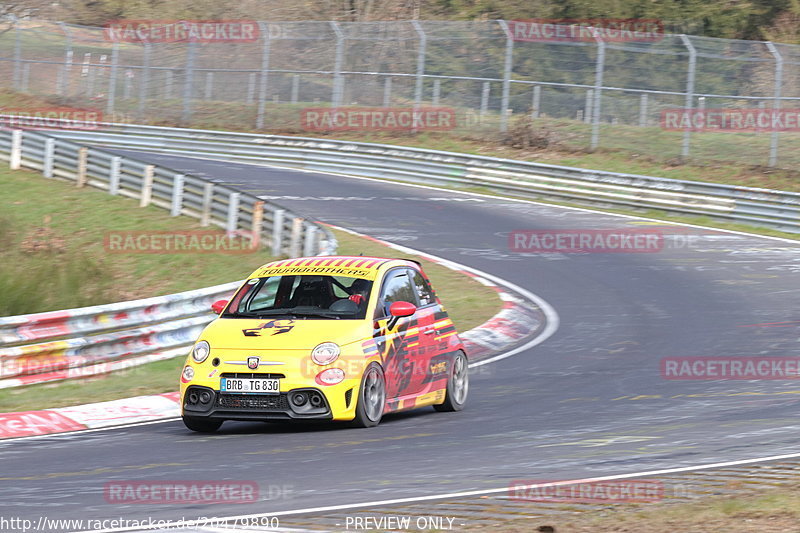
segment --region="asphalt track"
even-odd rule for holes
[[[600,476],[800,452],[799,386],[791,381],[676,381],[661,378],[660,359],[685,356],[797,356],[800,319],[800,246],[777,240],[682,227],[669,230],[653,222],[592,212],[344,177],[141,153],[138,157],[197,175],[211,176],[315,218],[447,258],[503,278],[539,295],[552,305],[560,317],[560,329],[542,345],[484,367],[473,375],[468,406],[462,413],[436,413],[430,408],[385,417],[380,427],[364,430],[325,426],[226,423],[218,434],[207,436],[191,433],[178,421],[111,430],[0,443],[0,516],[27,518],[141,518],[174,519],[247,514],[502,487],[514,480],[557,480]],[[520,229],[610,229],[655,227],[671,235],[659,253],[517,254],[508,251],[507,233]],[[261,500],[256,504],[182,505],[112,505],[104,499],[103,484],[112,481],[168,481],[189,480],[255,480],[260,486]],[[256,266],[243,263],[239,277]]]

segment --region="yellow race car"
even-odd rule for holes
[[[180,379],[182,418],[188,429],[201,432],[215,432],[225,420],[321,420],[348,421],[359,427],[376,426],[385,413],[432,405],[438,411],[461,411],[468,393],[468,363],[466,353],[453,324],[418,263],[406,260],[365,257],[328,256],[291,259],[269,263],[256,270],[228,301],[217,301],[212,307],[220,316],[207,326],[188,354]]]

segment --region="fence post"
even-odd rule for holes
[[[271,245],[271,253],[273,257],[277,257],[281,254],[283,234],[284,218],[285,210],[281,209],[276,209],[273,214],[272,240]]]
[[[416,70],[415,90],[414,97],[414,105],[415,109],[421,107],[423,99],[424,81],[425,63],[427,43],[427,37],[419,21],[413,19],[412,24],[419,38],[418,43],[418,50]]]
[[[480,121],[482,122],[483,117],[488,111],[488,104],[490,89],[490,82],[483,82],[482,87],[481,103],[480,112]]]
[[[684,112],[689,114],[689,122],[691,122],[691,113],[694,106],[695,77],[696,75],[696,49],[687,35],[681,33],[680,37],[684,45],[687,49],[689,53],[689,60],[687,74],[686,94],[684,108]],[[688,123],[683,135],[681,157],[684,159],[688,158],[690,151],[691,127]]]
[[[226,229],[228,236],[234,235],[238,228],[239,205],[240,193],[236,192],[232,192],[229,196]]]
[[[384,84],[383,107],[389,107],[391,103],[392,82],[392,78],[390,76],[386,76]]]
[[[140,200],[140,207],[144,207],[148,206],[151,200],[155,165],[146,165],[144,171]]]
[[[150,66],[151,44],[148,42],[143,42],[143,67],[141,71],[139,91],[139,99],[137,111],[138,118],[142,120],[144,119],[145,109],[145,104],[147,96],[147,91],[149,83],[150,73]]]
[[[182,174],[175,174],[173,180],[173,188],[172,193],[170,214],[174,217],[179,216],[182,210],[184,183],[185,176]]]
[[[647,127],[648,100],[648,94],[643,92],[640,96],[639,122],[639,127]]]
[[[593,123],[593,115],[592,111],[593,107],[593,100],[594,90],[589,88],[586,92],[585,101],[584,122],[588,124]]]
[[[185,74],[183,92],[183,105],[182,120],[184,124],[188,123],[192,117],[193,77],[197,43],[191,40],[188,44],[185,68]]]
[[[514,43],[513,36],[505,20],[498,21],[506,36],[506,43],[502,90],[500,120],[500,132],[506,132],[508,128],[508,110],[510,99],[510,87],[513,65],[513,49]]]
[[[13,78],[13,86],[16,91],[20,91],[22,71],[22,53],[21,30],[18,19],[14,18],[14,30],[15,34],[14,55]]]
[[[202,227],[206,227],[210,224],[211,214],[211,208],[214,191],[214,183],[206,182],[204,185],[200,221]]]
[[[55,145],[56,139],[52,138],[47,138],[45,142],[43,160],[43,176],[47,178],[53,178],[53,172],[55,149]]]
[[[210,71],[206,72],[204,95],[204,100],[211,100],[213,93],[213,77],[214,73]]]
[[[76,186],[80,188],[85,187],[87,179],[88,155],[88,147],[81,147],[78,151],[78,166],[77,171]]]
[[[302,236],[303,227],[304,219],[296,216],[293,220],[292,227],[290,245],[290,250],[289,252],[291,257],[298,257],[300,252],[300,244]]]
[[[119,156],[115,156],[111,158],[111,163],[109,179],[109,193],[113,195],[117,195],[119,190],[120,177],[121,157]]]
[[[22,134],[22,130],[13,130],[12,135],[12,139],[9,166],[10,170],[16,170],[20,169],[21,165]]]
[[[254,203],[251,222],[250,239],[250,249],[257,249],[260,244],[264,209],[264,201],[259,200]]]
[[[303,245],[303,256],[309,256],[318,255],[315,253],[314,246],[316,241],[316,237],[317,229],[314,225],[310,224],[305,226],[305,233]]]
[[[772,128],[768,166],[772,167],[776,166],[778,153],[779,131],[774,117],[780,112],[782,91],[783,75],[783,57],[772,42],[766,41],[766,46],[775,59],[774,90]]]
[[[248,76],[248,81],[246,97],[246,104],[251,105],[254,101],[255,90],[256,78],[256,74],[251,72]]]
[[[595,150],[599,144],[600,125],[601,113],[601,105],[605,55],[605,43],[597,30],[593,29],[595,40],[597,44],[597,57],[595,79],[592,126],[591,143],[591,150]]]
[[[438,106],[440,101],[441,87],[441,80],[437,78],[433,82],[433,88],[432,103],[434,106]]]
[[[119,44],[116,40],[112,45],[111,64],[108,85],[108,92],[106,112],[109,116],[114,113],[115,107],[116,90],[118,69],[119,51]]]
[[[267,85],[270,60],[271,35],[268,27],[264,22],[259,22],[261,36],[263,40],[258,100],[258,104],[256,124],[256,129],[263,129],[264,127]]]
[[[332,21],[329,23],[336,34],[336,46],[334,72],[332,99],[332,107],[336,108],[341,105],[343,94],[343,79],[341,71],[342,71],[344,40],[344,35],[339,26],[336,22]]]
[[[541,89],[541,85],[534,85],[533,89],[531,118],[535,119],[539,117],[540,113]]]
[[[291,104],[297,104],[299,100],[299,89],[300,77],[298,74],[294,74],[292,78],[291,95]]]
[[[63,22],[58,22],[59,26],[65,37],[65,54],[64,63],[60,72],[58,82],[58,93],[63,96],[67,94],[68,90],[70,73],[73,60],[72,38],[69,29]]]

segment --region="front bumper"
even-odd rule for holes
[[[190,385],[185,390],[181,398],[183,416],[212,419],[258,421],[281,420],[352,420],[354,413],[356,392],[351,388],[341,391],[342,387],[336,387],[334,391],[311,387],[295,388],[278,394],[224,393],[206,386]],[[301,396],[305,396],[305,401],[301,406],[296,399]]]

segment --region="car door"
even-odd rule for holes
[[[418,305],[416,293],[408,267],[401,267],[390,270],[384,277],[379,296],[375,319],[378,326],[376,332],[378,345],[383,357],[383,364],[386,382],[388,400],[413,394],[422,387],[422,376],[418,375],[420,370],[415,365],[419,335],[417,331],[415,315],[400,318],[390,330],[389,325],[391,321],[389,310],[392,303],[402,301]],[[393,408],[399,407],[390,402],[388,407]]]
[[[438,331],[435,326],[436,321],[440,316],[441,309],[434,293],[428,281],[420,271],[413,269],[409,271],[418,301],[418,308],[415,314],[416,324],[418,332],[418,342],[415,352],[415,369],[418,380],[416,393],[425,393],[437,388],[439,375],[443,373],[447,363],[443,364],[443,354],[442,343],[437,342]]]

